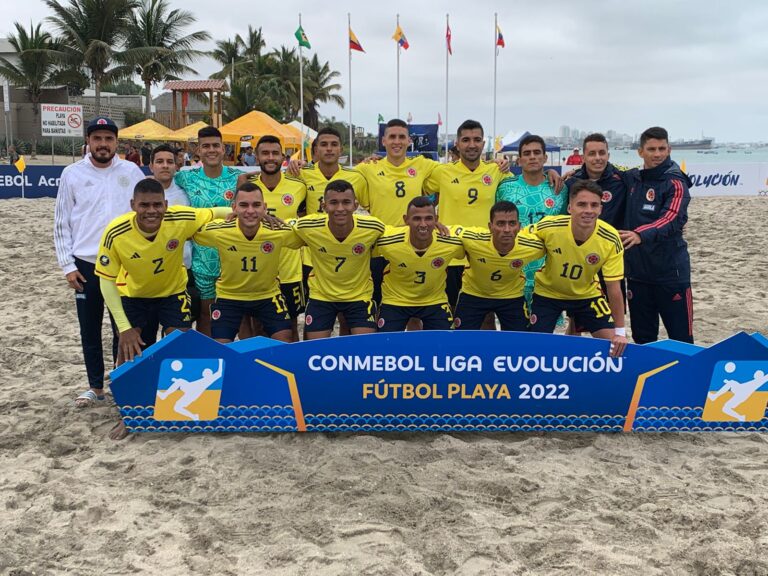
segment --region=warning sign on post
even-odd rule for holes
[[[41,104],[41,131],[43,137],[60,137],[83,138],[83,111],[81,105],[58,104]]]

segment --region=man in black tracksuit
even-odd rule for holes
[[[693,311],[690,278],[690,261],[686,242],[683,237],[683,228],[688,219],[687,208],[690,201],[689,187],[692,182],[669,157],[670,151],[667,130],[655,126],[642,133],[638,152],[644,162],[644,168],[627,171],[627,199],[624,229],[619,232],[625,247],[625,273],[628,280],[628,296],[633,340],[639,344],[657,341],[660,315],[670,339],[693,343]]]

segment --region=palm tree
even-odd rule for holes
[[[101,85],[106,82],[118,80],[131,75],[132,67],[112,64],[118,57],[117,49],[122,43],[127,33],[127,25],[132,12],[138,5],[138,0],[70,0],[66,6],[61,4],[56,0],[45,0],[46,4],[55,14],[47,18],[62,35],[62,51],[74,71],[84,68],[89,71],[95,90],[95,107],[97,116],[100,111]]]
[[[239,35],[237,35],[243,49],[243,57],[253,63],[257,64],[261,57],[261,51],[266,45],[263,36],[261,28],[255,29],[249,24],[247,38],[243,38]]]
[[[15,22],[16,33],[9,35],[8,40],[13,47],[18,57],[18,63],[14,64],[5,58],[0,57],[0,76],[4,77],[14,86],[25,89],[29,99],[32,104],[36,127],[40,125],[39,120],[40,103],[44,87],[56,85],[64,78],[57,65],[59,55],[56,44],[49,33],[41,31],[41,23],[34,27],[30,24],[29,33],[20,23]],[[36,153],[36,137],[33,141],[33,157]]]
[[[331,82],[339,77],[340,73],[331,69],[328,61],[321,65],[316,53],[304,69],[304,123],[317,131],[319,122],[318,104],[332,102],[342,108],[345,104],[344,98],[334,92],[341,91],[341,84]]]
[[[277,80],[283,91],[283,101],[281,102],[285,115],[281,120],[288,121],[297,116],[300,104],[299,91],[299,60],[296,48],[289,48],[282,46],[268,55],[264,65],[266,77]]]
[[[195,72],[188,64],[204,53],[193,48],[196,42],[207,41],[211,35],[204,31],[197,31],[185,35],[182,30],[196,21],[192,13],[178,9],[170,10],[167,0],[143,0],[142,4],[130,15],[128,32],[125,43],[126,50],[120,59],[133,66],[145,87],[145,114],[148,119],[151,114],[151,101],[150,90],[152,85],[163,81],[179,79],[178,74]]]
[[[244,46],[239,34],[233,39],[229,39],[216,41],[216,45],[215,49],[209,52],[209,56],[217,62],[222,65],[222,70],[211,75],[211,78],[224,79],[229,77],[230,83],[230,87],[234,82],[234,77],[233,64],[238,65],[243,59]]]

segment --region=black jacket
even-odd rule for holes
[[[603,189],[602,208],[600,219],[608,223],[618,230],[624,228],[624,219],[627,189],[624,174],[609,162],[600,178],[595,182]],[[583,164],[574,174],[573,176],[566,181],[566,185],[570,188],[575,179],[589,179],[586,168]]]

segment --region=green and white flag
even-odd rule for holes
[[[299,26],[295,33],[295,36],[298,41],[299,45],[306,48],[311,49],[311,46],[307,37],[303,29],[303,27]]]

